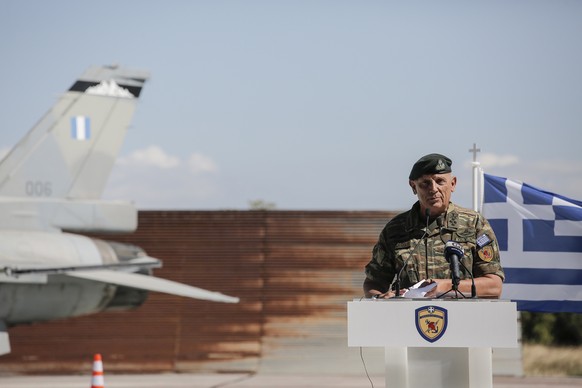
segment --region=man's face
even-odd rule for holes
[[[448,205],[451,197],[452,192],[454,192],[456,185],[456,178],[450,173],[440,174],[424,175],[415,180],[409,180],[409,184],[419,200],[421,207],[422,214],[424,214],[425,209],[430,209],[431,216],[435,217],[446,211]]]

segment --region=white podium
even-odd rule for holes
[[[473,299],[388,299],[380,300],[366,299],[359,301],[348,302],[348,347],[385,347],[385,371],[386,387],[411,388],[421,387],[474,388],[492,388],[492,347],[512,348],[518,346],[517,303],[503,300]]]

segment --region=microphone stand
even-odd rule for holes
[[[460,277],[458,276],[459,270],[458,266],[460,265],[471,274],[472,284],[471,291],[472,289],[472,297],[475,297],[476,291],[475,289],[473,276],[471,272],[467,270],[466,266],[461,261],[463,255],[459,244],[449,241],[445,247],[445,257],[450,264],[451,276],[452,285],[450,290],[438,296],[437,298],[441,298],[448,294],[449,292],[454,291],[455,299],[459,299],[459,293],[463,298],[467,298],[464,294],[458,290],[458,288],[460,281]],[[451,249],[454,251],[456,247],[452,244],[451,244],[453,248],[450,248],[449,243],[453,243],[458,245],[458,249],[460,253],[459,256],[453,252],[452,254],[447,254],[447,250]]]
[[[463,261],[459,261],[459,262],[461,265],[470,276],[471,278],[471,299],[477,299],[476,289],[474,277],[472,273],[462,262]]]
[[[453,291],[454,291],[454,299],[460,299],[459,296],[460,295],[464,300],[466,297],[462,292],[458,291],[458,285],[455,285],[454,281],[453,279],[453,283],[451,289],[448,290],[448,291],[437,296],[437,299],[443,298],[444,296]]]

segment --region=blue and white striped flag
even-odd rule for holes
[[[484,183],[483,214],[488,219],[496,234],[501,249],[501,262],[506,275],[502,298],[516,301],[520,311],[553,312],[582,312],[582,202],[536,188],[527,184],[495,176],[484,174]]]
[[[71,118],[71,138],[78,140],[89,140],[91,136],[90,119],[86,116],[75,116]]]

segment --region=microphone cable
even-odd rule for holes
[[[361,345],[359,348],[360,358],[362,362],[363,367],[367,378],[370,383],[371,387],[371,388],[375,388],[374,387],[373,381],[372,381],[368,371],[367,368],[363,354],[363,348]],[[359,301],[361,302],[365,297],[365,295],[361,297]]]
[[[363,347],[360,347],[360,356],[365,372],[367,378],[371,386],[371,388],[375,388],[374,387],[373,381],[372,381],[367,369],[363,354]]]

